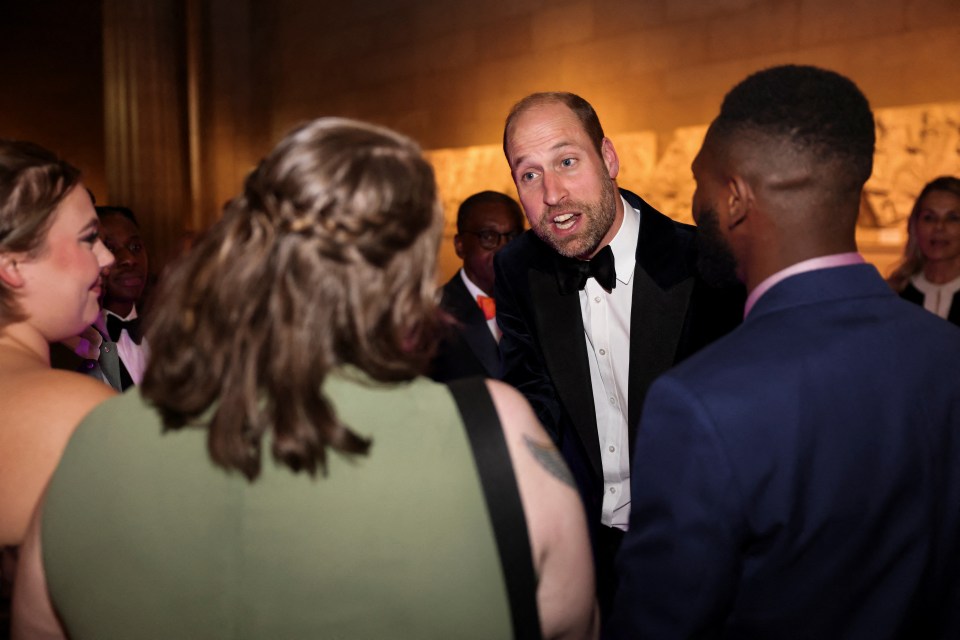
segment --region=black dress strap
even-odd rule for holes
[[[498,548],[510,603],[515,639],[541,639],[541,634],[536,598],[536,580],[528,532],[515,476],[500,421],[483,378],[476,377],[453,381],[448,384],[464,422],[480,477]]]

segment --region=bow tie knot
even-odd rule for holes
[[[141,321],[139,317],[128,320],[125,320],[113,314],[107,314],[106,321],[108,336],[112,342],[117,342],[120,338],[122,330],[126,329],[130,337],[136,344],[140,344],[142,339],[141,328]]]
[[[616,285],[616,271],[612,250],[608,244],[590,260],[586,261],[569,258],[563,260],[557,272],[559,286],[561,294],[569,294],[583,289],[591,276],[608,292],[613,290]]]

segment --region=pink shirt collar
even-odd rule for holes
[[[857,251],[845,253],[822,256],[796,263],[771,275],[761,282],[749,295],[746,302],[744,312],[744,318],[746,318],[758,300],[775,285],[789,277],[814,270],[865,263],[864,259]]]

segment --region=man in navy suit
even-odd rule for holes
[[[457,233],[454,238],[454,245],[457,256],[463,260],[463,266],[442,288],[441,308],[447,313],[452,323],[432,363],[430,374],[433,379],[442,382],[470,376],[497,377],[499,370],[499,356],[497,344],[501,335],[495,319],[493,258],[495,254],[507,243],[523,231],[523,215],[518,203],[507,195],[493,191],[484,191],[471,195],[460,204],[457,216]]]
[[[924,639],[960,636],[960,330],[894,295],[876,270],[856,253],[855,230],[862,188],[872,169],[875,125],[867,100],[850,79],[815,67],[784,66],[749,76],[727,95],[692,166],[697,187],[693,207],[703,243],[703,269],[722,279],[736,276],[749,290],[743,325],[658,379],[650,389],[638,432],[633,470],[631,524],[618,558],[620,581],[608,636],[618,638],[765,638]]]
[[[500,345],[503,379],[524,393],[563,455],[585,502],[595,553],[598,594],[602,610],[608,610],[614,585],[613,560],[630,515],[630,450],[647,387],[656,376],[740,322],[743,302],[742,288],[718,289],[708,286],[696,273],[695,228],[667,218],[634,194],[616,187],[620,159],[590,103],[571,93],[540,93],[523,98],[511,111],[504,129],[504,149],[530,228],[495,257],[497,320],[503,333]]]

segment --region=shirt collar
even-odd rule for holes
[[[858,252],[849,252],[847,253],[835,254],[813,258],[796,263],[771,275],[762,281],[749,295],[746,302],[744,312],[744,318],[746,318],[758,300],[776,284],[792,276],[811,271],[835,267],[862,264],[866,261]]]
[[[922,271],[911,277],[912,284],[919,290],[925,294],[930,294],[938,291],[950,294],[960,291],[960,276],[948,282],[940,284],[933,283],[926,278]]]
[[[625,285],[630,283],[635,269],[637,248],[640,225],[640,212],[633,207],[620,195],[624,212],[623,220],[616,234],[609,244],[614,256],[614,263],[618,281]]]
[[[94,325],[100,330],[103,335],[107,335],[107,321],[106,319],[107,315],[113,315],[119,317],[119,315],[102,308]],[[136,319],[138,315],[135,304],[131,309],[130,313],[125,317],[120,319],[126,321]]]
[[[462,267],[459,272],[462,280],[472,297],[475,299],[479,296],[486,296],[487,294],[474,283],[468,276]]]

